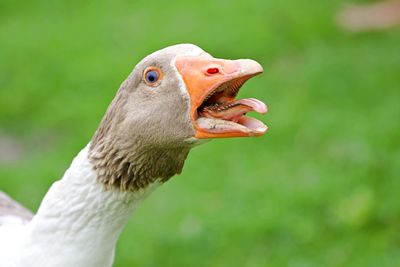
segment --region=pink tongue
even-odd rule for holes
[[[228,103],[234,106],[229,108],[224,109],[224,105],[219,109],[212,108],[210,109],[204,109],[200,114],[201,116],[206,117],[227,120],[237,122],[244,114],[248,112],[253,111],[263,114],[267,112],[267,108],[264,103],[256,99],[253,98],[243,99],[231,102]]]
[[[259,100],[253,98],[249,98],[247,99],[241,99],[234,102],[234,103],[239,104],[246,105],[250,107],[255,111],[259,113],[264,114],[267,112],[267,108],[265,104]]]

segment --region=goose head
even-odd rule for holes
[[[214,58],[197,46],[189,44],[182,44],[168,47],[150,54],[137,64],[129,76],[122,84],[106,113],[90,144],[90,159],[98,173],[99,181],[108,186],[115,186],[122,190],[136,190],[142,188],[155,181],[165,181],[182,170],[183,164],[191,147],[205,139],[237,137],[261,136],[267,131],[267,127],[259,120],[246,116],[251,110],[262,114],[267,111],[266,105],[260,101],[252,98],[237,100],[236,97],[241,87],[247,80],[263,71],[261,65],[250,59],[228,60]]]

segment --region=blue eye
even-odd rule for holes
[[[146,80],[151,83],[153,83],[157,81],[158,80],[158,76],[159,76],[157,72],[155,71],[149,71],[146,75]]]
[[[160,79],[160,71],[157,69],[153,68],[146,71],[144,76],[145,80],[145,82],[149,85],[155,85]]]

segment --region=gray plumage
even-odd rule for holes
[[[27,222],[31,220],[33,216],[33,213],[29,210],[18,203],[12,199],[7,195],[4,193],[0,191],[0,225],[5,223],[9,223],[12,219],[19,222],[23,223]]]

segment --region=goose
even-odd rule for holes
[[[0,267],[108,267],[113,265],[116,243],[124,227],[138,205],[154,190],[175,175],[181,173],[185,161],[191,148],[215,138],[262,136],[268,129],[262,121],[246,116],[248,112],[266,113],[267,107],[262,101],[252,98],[236,100],[239,89],[249,79],[263,71],[260,64],[251,59],[228,60],[215,58],[194,44],[180,44],[167,47],[151,54],[138,63],[128,77],[121,85],[90,142],[78,153],[61,179],[52,184],[35,215],[4,194],[0,194]]]

